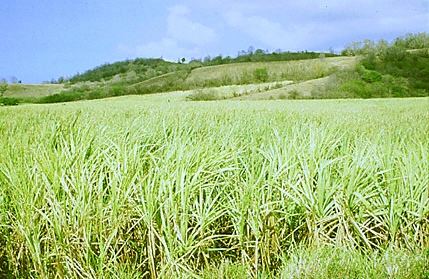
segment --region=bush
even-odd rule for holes
[[[98,99],[102,98],[107,97],[106,94],[102,88],[98,88],[93,90],[88,93],[88,100]]]
[[[218,93],[214,90],[209,90],[197,89],[191,94],[187,96],[187,99],[193,101],[212,101],[221,99]]]
[[[300,95],[297,90],[293,90],[289,92],[289,99],[298,99]],[[285,95],[284,98],[281,98],[283,96],[281,95],[280,95],[280,99],[284,99],[287,97]]]
[[[69,92],[63,91],[63,92],[56,94],[55,94],[48,96],[43,97],[36,101],[38,103],[52,103],[67,102],[80,100],[84,99],[84,95],[80,92]]]
[[[19,103],[19,99],[15,98],[1,97],[0,98],[0,103],[6,106],[11,106],[20,104]]]
[[[3,82],[0,82],[0,96],[1,98],[7,89],[8,87],[8,85],[5,81],[1,81]]]
[[[377,82],[382,80],[382,76],[379,72],[371,70],[366,70],[361,77],[362,79],[363,80],[368,83],[372,83]]]
[[[376,69],[377,61],[377,57],[375,52],[373,50],[372,52],[368,53],[364,59],[362,59],[361,63],[366,69],[370,70],[374,70]]]
[[[266,68],[259,68],[254,70],[253,75],[256,81],[263,82],[264,82],[268,81],[269,77],[268,72]]]
[[[108,93],[109,96],[119,96],[123,95],[125,90],[124,87],[117,85],[113,85],[115,86],[110,87]]]
[[[366,90],[365,82],[361,80],[355,80],[344,83],[340,86],[340,90],[343,91],[349,92],[351,93],[353,97],[364,98],[369,98],[371,97],[371,93]]]
[[[409,96],[408,80],[404,78],[400,77],[392,79],[389,85],[391,89],[393,97],[405,97]]]
[[[395,62],[402,61],[406,58],[407,54],[406,50],[400,47],[396,46],[392,46],[388,48],[387,48],[384,53],[381,54],[381,59],[384,61],[391,62]]]

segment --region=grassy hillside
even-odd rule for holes
[[[297,97],[311,97],[311,92],[324,85],[321,81],[325,81],[327,77],[339,72],[353,70],[358,60],[354,57],[336,57],[328,58],[299,61],[259,63],[244,63],[233,65],[226,65],[196,69],[191,73],[187,79],[188,82],[201,81],[215,83],[216,80],[221,81],[232,77],[234,83],[239,85],[227,86],[220,86],[213,88],[206,88],[195,90],[189,95],[191,99],[195,99],[202,95],[207,98],[220,99],[238,98],[243,99],[281,99],[290,98],[290,93],[297,94]],[[259,83],[255,81],[253,73],[259,69],[267,69],[267,82]],[[249,85],[240,85],[242,80],[247,78],[257,84]]]
[[[312,79],[322,77],[328,75],[336,70],[334,61],[345,58],[326,58],[324,59],[317,59],[294,61],[262,62],[242,63],[216,66],[199,68],[192,71],[190,75],[186,78],[186,83],[199,85],[203,86],[207,83],[211,82],[215,85],[217,80],[225,85],[234,84],[242,84],[255,83],[269,81],[278,81],[291,80],[295,81]],[[255,71],[261,69],[265,69],[267,73],[265,80],[259,79],[255,75]]]
[[[4,97],[24,99],[28,101],[35,100],[43,103],[62,102],[86,99],[94,99],[133,94],[145,94],[176,91],[181,90],[192,90],[200,88],[211,88],[223,86],[254,84],[261,84],[269,82],[280,82],[306,80],[326,76],[335,72],[339,68],[336,64],[337,59],[350,60],[353,58],[319,58],[319,59],[296,61],[254,62],[240,63],[235,63],[213,66],[205,66],[195,63],[185,64],[169,63],[164,65],[164,69],[152,74],[144,76],[141,82],[142,76],[137,75],[134,67],[129,66],[130,71],[115,76],[107,81],[85,81],[73,83],[32,85],[18,84],[9,85]],[[148,68],[146,72],[151,72],[153,68]],[[161,69],[157,63],[157,69]]]
[[[355,98],[413,97],[429,96],[429,36],[425,33],[401,37],[390,44],[382,40],[376,44],[368,40],[361,43],[355,43],[345,49],[342,58],[332,54],[308,52],[290,53],[266,53],[259,49],[235,58],[218,56],[201,61],[195,60],[188,63],[179,63],[168,62],[161,59],[145,59],[139,58],[100,66],[67,80],[61,77],[58,81],[62,84],[33,86],[29,85],[11,85],[4,97],[13,97],[32,102],[49,103],[96,99],[128,95],[139,95],[172,92],[169,99],[182,94],[177,91],[185,91],[189,93],[185,99],[196,100],[212,100],[236,98],[244,99]],[[1,98],[0,103],[15,104],[20,100]]]
[[[73,84],[80,82],[91,82],[110,81],[116,78],[126,78],[134,83],[146,80],[158,76],[177,71],[188,70],[189,68],[202,67],[249,62],[263,62],[284,61],[305,60],[318,58],[322,55],[326,57],[338,56],[330,53],[303,52],[291,53],[293,52],[266,53],[260,49],[253,52],[247,52],[235,58],[218,56],[213,58],[207,57],[204,61],[194,60],[187,64],[170,62],[159,59],[148,58],[148,59],[140,58],[118,62],[111,64],[106,64],[87,71],[82,74],[78,74],[68,80]],[[60,78],[58,82],[64,82],[65,78]]]
[[[57,94],[64,90],[64,84],[9,84],[5,93],[4,92],[4,97],[15,98],[38,98],[55,94]]]

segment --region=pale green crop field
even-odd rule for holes
[[[429,278],[429,98],[398,99],[291,101],[156,102],[138,96],[101,100],[50,105],[23,105],[15,107],[0,107],[0,275],[23,278],[339,278]]]
[[[290,79],[298,81],[313,79],[329,75],[332,71],[336,71],[348,68],[352,68],[356,63],[356,59],[349,57],[332,57],[328,58],[292,61],[264,62],[238,63],[214,66],[198,68],[193,70],[190,75],[185,79],[187,83],[199,82],[212,79],[221,80],[226,76],[230,77],[234,80],[238,80],[247,75],[252,75],[252,72],[257,69],[263,68],[267,69],[268,75],[278,81],[286,80],[281,76],[288,77],[285,79]]]
[[[35,98],[47,96],[57,94],[63,90],[64,90],[64,86],[61,84],[9,84],[7,90],[4,95],[5,97],[18,98]]]

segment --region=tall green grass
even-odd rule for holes
[[[349,259],[349,264],[360,266],[379,262],[386,278],[391,278],[382,259],[397,254],[414,255],[403,261],[394,261],[394,268],[411,268],[411,274],[428,277],[429,215],[428,99],[413,99],[268,102],[152,103],[133,98],[58,105],[25,105],[17,107],[0,107],[0,272],[4,276],[44,278],[194,278],[209,276],[229,278],[256,277],[310,278],[329,269],[298,247],[312,247],[323,254],[323,247],[341,247],[357,256]],[[334,257],[325,256],[338,268],[344,268],[342,251]],[[390,273],[406,279],[408,273]],[[381,255],[372,262],[371,255]],[[304,273],[290,273],[298,268]]]

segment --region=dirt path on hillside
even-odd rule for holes
[[[286,99],[293,94],[304,97],[310,97],[313,91],[314,91],[325,86],[329,80],[330,76],[311,80],[298,83],[294,83],[281,88],[253,94],[240,97],[239,100],[255,100],[276,99]]]
[[[283,99],[290,98],[291,93],[299,96],[310,97],[312,93],[325,86],[329,81],[330,76],[296,83],[289,81],[274,82],[259,84],[233,85],[209,88],[205,88],[185,91],[179,91],[164,93],[147,94],[143,96],[143,99],[150,101],[164,101],[169,102],[186,101],[188,97],[196,91],[208,92],[217,96],[219,100],[229,99],[230,100],[256,100],[279,99]],[[354,66],[356,60],[351,57],[336,57],[332,58],[326,58],[326,63],[337,68],[340,71]],[[276,84],[282,84],[282,87],[276,89]],[[267,90],[264,88],[272,88],[271,90]]]
[[[291,84],[278,89],[268,90],[269,91],[260,92],[240,97],[235,99],[244,100],[256,100],[279,99],[285,99],[293,97],[294,94],[296,98],[297,97],[310,97],[313,93],[318,91],[326,86],[330,80],[330,76],[325,77]],[[337,57],[335,58],[331,58],[328,60],[330,64],[338,68],[339,72],[340,71],[354,67],[356,63],[356,59],[349,57]]]

